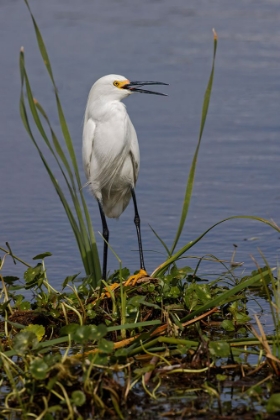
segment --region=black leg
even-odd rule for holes
[[[133,200],[135,212],[135,216],[134,221],[136,227],[138,242],[139,249],[140,263],[140,268],[144,270],[145,270],[144,258],[143,253],[141,236],[140,223],[140,219],[138,211],[136,197],[135,192],[133,188],[131,188],[131,192]]]
[[[102,205],[98,200],[99,209],[102,222],[102,230],[103,228],[102,234],[104,238],[107,241],[104,241],[103,258],[103,264],[102,279],[106,281],[107,264],[108,246],[107,244],[109,240],[109,230],[107,224],[106,219],[102,206]]]

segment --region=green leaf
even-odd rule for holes
[[[246,314],[244,313],[242,313],[238,312],[240,313],[236,313],[235,318],[235,320],[238,325],[242,325],[247,323],[249,322],[251,318]]]
[[[44,252],[46,253],[39,254],[33,257],[33,260],[37,260],[40,259],[40,260],[45,258],[49,256],[51,256],[53,255],[49,252]]]
[[[15,281],[19,280],[19,278],[14,276],[4,276],[3,279],[6,284],[10,284],[10,285],[14,283]]]
[[[269,399],[267,404],[266,409],[269,414],[280,413],[280,393],[276,393],[272,395],[271,395]]]
[[[28,352],[30,350],[37,346],[38,342],[38,340],[35,333],[30,331],[24,331],[26,332],[21,332],[17,334],[14,338],[13,343],[13,349],[16,353],[17,354],[24,354]]]
[[[62,285],[62,291],[65,288],[68,283],[73,281],[73,280],[77,278],[77,277],[80,273],[80,272],[71,276],[67,276],[64,281]]]
[[[40,358],[37,358],[33,360],[30,365],[30,372],[34,378],[38,380],[42,380],[46,378],[47,377],[47,373],[49,368],[47,364]]]
[[[24,328],[22,331],[23,332],[27,331],[28,332],[33,332],[36,336],[38,341],[41,341],[45,334],[45,330],[44,326],[36,324],[31,324]]]
[[[71,334],[73,335],[76,330],[80,327],[80,324],[74,324],[75,323],[71,324],[65,325],[61,328],[60,327],[59,334],[61,336]]]
[[[77,342],[83,344],[90,340],[91,330],[91,326],[85,325],[87,326],[80,326],[77,328],[75,330],[72,335],[73,339]]]
[[[191,311],[196,307],[199,301],[197,293],[197,289],[198,285],[194,283],[195,284],[191,284],[187,289],[185,293],[184,299],[185,301],[186,307]]]
[[[38,266],[28,268],[24,273],[24,279],[26,283],[26,289],[28,289],[34,287],[35,285],[40,287],[42,285],[44,278],[44,271],[43,267],[41,263],[40,263],[36,265]]]
[[[114,343],[103,338],[101,338],[98,343],[98,349],[102,352],[108,354],[112,353],[114,349]]]
[[[223,320],[221,325],[223,329],[230,332],[231,331],[235,331],[235,327],[232,321],[230,320]]]
[[[100,324],[96,327],[97,326],[90,326],[92,327],[91,334],[91,340],[99,340],[104,337],[107,333],[108,329],[107,328],[104,324]]]
[[[219,341],[213,342],[212,340],[209,345],[210,354],[213,356],[218,357],[226,357],[230,356],[230,344],[225,341]]]

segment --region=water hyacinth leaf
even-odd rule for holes
[[[230,320],[223,320],[221,324],[222,328],[226,331],[230,332],[231,331],[235,331],[235,327],[232,321]]]
[[[38,345],[38,341],[37,337],[35,333],[30,331],[24,331],[26,332],[21,332],[16,335],[13,340],[13,349],[16,353],[17,354],[22,354],[26,353],[31,349],[32,349]]]
[[[191,284],[186,290],[184,298],[186,306],[189,310],[193,310],[197,305],[199,301],[197,293],[197,289],[198,285],[196,284]]]
[[[210,294],[210,289],[209,285],[205,284],[200,284],[202,285],[197,285],[196,292],[199,299],[203,304],[212,299],[211,292]]]
[[[46,253],[42,253],[37,255],[33,257],[33,260],[43,259],[49,256],[51,256],[53,255],[49,252],[44,252]]]
[[[3,279],[5,283],[10,285],[14,283],[15,281],[19,280],[19,278],[15,276],[4,276]]]
[[[91,326],[83,325],[75,329],[75,330],[72,335],[73,340],[74,340],[79,343],[83,344],[89,341],[91,336]]]
[[[179,267],[173,266],[171,269],[170,273],[174,279],[175,277],[182,280],[183,279],[189,274],[193,273],[194,271],[191,267],[187,266],[178,268]]]
[[[98,349],[103,353],[109,354],[113,352],[114,348],[114,343],[105,339],[106,338],[101,338],[98,343]]]
[[[74,405],[78,407],[82,406],[86,401],[86,397],[84,393],[83,392],[79,390],[76,390],[71,393],[71,400]]]
[[[167,298],[177,299],[181,294],[181,291],[178,286],[171,286],[167,294],[166,295]]]
[[[78,324],[67,324],[69,325],[65,325],[59,330],[59,334],[62,338],[65,335],[73,335],[74,333],[80,325]]]
[[[26,289],[32,288],[36,285],[40,287],[41,286],[44,279],[44,269],[41,263],[40,263],[36,265],[38,266],[28,268],[24,273],[24,279],[26,283]]]
[[[267,403],[266,409],[269,414],[279,413],[280,411],[280,393],[276,393],[272,395],[271,395]]]
[[[101,324],[96,327],[94,326],[90,326],[96,328],[96,330],[95,332],[92,328],[91,339],[94,340],[99,340],[104,337],[107,333],[107,327],[103,324]]]
[[[236,323],[240,325],[245,324],[249,322],[251,318],[246,314],[241,312],[242,313],[238,313],[235,315],[235,319]]]
[[[36,324],[30,324],[21,331],[23,332],[27,331],[28,332],[33,332],[36,336],[38,341],[41,341],[45,334],[45,330],[44,326]]]
[[[38,380],[42,380],[46,378],[49,367],[41,358],[37,358],[33,360],[30,365],[30,372],[33,377]]]
[[[209,343],[209,347],[210,353],[212,356],[219,357],[226,357],[230,356],[230,344],[225,341],[219,341],[213,342],[213,341]]]
[[[134,296],[127,301],[127,305],[129,305],[133,306],[137,308],[139,308],[144,297],[139,295],[135,295],[137,296]]]

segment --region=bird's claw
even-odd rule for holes
[[[126,281],[124,285],[126,286],[130,285],[135,286],[138,280],[144,277],[148,277],[149,276],[145,269],[140,269],[138,273],[129,277]]]

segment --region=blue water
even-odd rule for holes
[[[165,259],[164,250],[149,228],[149,223],[168,245],[172,243],[178,223],[189,169],[197,141],[203,97],[210,72],[213,46],[212,27],[216,29],[219,37],[213,93],[199,157],[191,207],[179,246],[194,239],[214,223],[232,215],[257,215],[280,223],[279,210],[280,199],[279,180],[280,145],[279,141],[280,127],[279,108],[280,72],[279,48],[280,40],[280,9],[278,1],[262,0],[232,2],[199,0],[151,1],[133,2],[126,0],[101,2],[65,0],[40,1],[29,1],[47,46],[71,134],[74,141],[83,181],[85,182],[81,161],[81,138],[83,115],[89,89],[98,77],[111,73],[122,74],[132,80],[158,80],[171,84],[162,90],[170,94],[167,98],[148,95],[135,95],[126,101],[127,108],[138,134],[141,153],[141,167],[137,190],[138,206],[142,221],[142,233],[147,268],[150,272]],[[54,255],[46,261],[49,281],[58,287],[66,276],[83,271],[76,244],[64,212],[37,153],[21,123],[18,108],[20,86],[18,64],[19,48],[24,45],[28,72],[36,98],[42,103],[57,130],[59,128],[52,88],[39,55],[31,20],[23,0],[0,2],[0,47],[1,55],[0,78],[0,119],[1,133],[0,174],[1,178],[0,247],[9,242],[15,254],[28,262],[38,253],[49,251]],[[238,246],[235,260],[244,262],[245,274],[255,267],[251,254],[263,265],[259,247],[272,266],[276,266],[280,249],[280,234],[258,222],[235,220],[218,226],[190,251],[190,255],[200,256],[212,254],[221,259],[230,260],[234,243]],[[118,221],[110,220],[111,244],[122,260],[133,271],[139,268],[132,204]],[[96,232],[101,229],[97,204],[88,192],[87,198]],[[22,275],[23,267],[7,259],[1,273]],[[207,263],[201,266],[202,272],[221,272],[220,266]],[[117,267],[116,259],[110,253],[109,266],[111,270]],[[194,265],[194,260],[187,260],[185,264]]]

